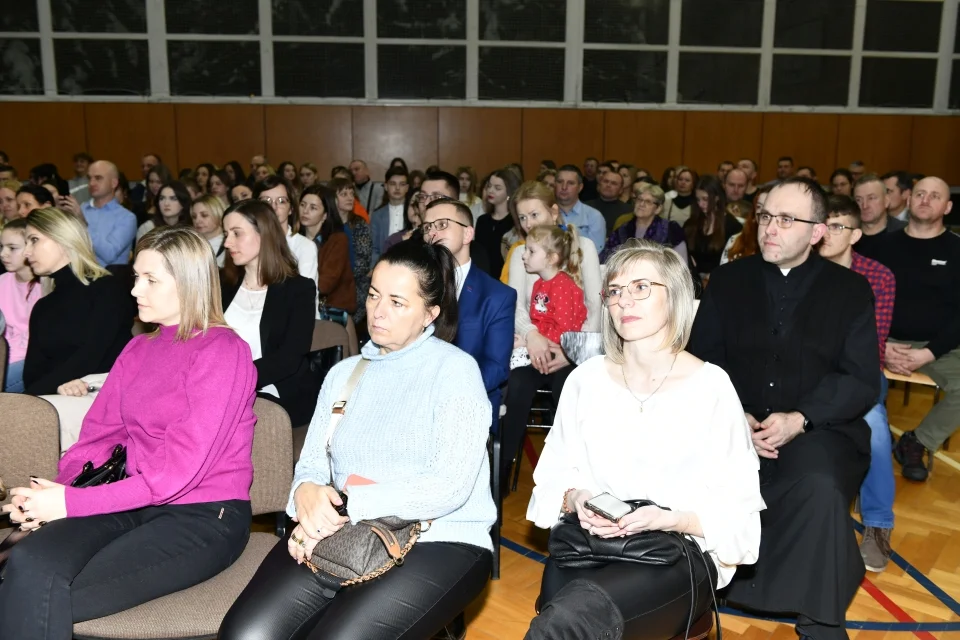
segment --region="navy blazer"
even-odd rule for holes
[[[472,263],[458,300],[459,316],[455,345],[472,356],[477,361],[493,412],[491,430],[496,432],[499,422],[499,412],[503,389],[508,381],[510,357],[513,349],[514,331],[514,321],[517,293],[514,289],[490,277]]]

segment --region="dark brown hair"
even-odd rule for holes
[[[452,344],[456,336],[458,321],[458,306],[456,290],[456,272],[457,264],[451,252],[444,245],[426,243],[420,238],[414,237],[394,245],[381,256],[380,261],[410,269],[416,275],[420,295],[428,309],[436,305],[441,309],[433,323],[434,329],[434,336]]]
[[[224,219],[229,215],[235,213],[244,217],[253,227],[260,237],[259,268],[259,278],[261,283],[267,287],[298,275],[297,261],[290,250],[279,222],[273,209],[269,204],[256,200],[244,200],[228,208],[224,215]],[[243,276],[243,268],[235,265],[229,252],[227,252],[223,269],[224,280],[232,286],[241,281]]]
[[[705,191],[708,195],[709,211],[703,211],[696,201],[691,207],[691,216],[684,225],[684,229],[687,240],[687,247],[697,247],[696,238],[704,231],[708,218],[713,217],[713,228],[709,239],[708,248],[713,251],[722,251],[726,241],[725,231],[726,201],[725,191],[716,176],[708,174],[701,177],[695,184],[694,195],[696,195],[696,191]]]

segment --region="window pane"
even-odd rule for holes
[[[777,0],[774,47],[789,48],[842,49],[852,49],[855,0]]]
[[[868,0],[867,5],[864,41],[864,49],[879,51],[936,52],[938,47],[943,0]]]
[[[326,0],[272,0],[273,34],[279,35],[343,36],[350,37],[363,37],[363,3],[358,1]]]
[[[665,101],[666,66],[667,52],[608,51],[584,50],[583,100],[591,102],[644,103],[660,103]]]
[[[0,13],[0,31],[22,31],[33,32],[38,31],[37,2],[29,0],[20,0],[7,2]]]
[[[553,0],[526,0],[519,2],[512,0],[486,0],[480,4],[480,40],[511,41],[560,42],[565,41],[566,15],[566,3]]]
[[[146,16],[144,0],[98,0],[94,2],[87,0],[52,0],[51,5],[53,30],[61,32],[106,33],[146,33]],[[9,4],[31,2],[34,0],[11,0]]]
[[[763,0],[682,0],[681,32],[681,45],[703,46],[759,47],[761,43]]]
[[[248,96],[261,94],[260,61],[259,42],[209,42],[169,41],[168,45],[168,65],[170,72],[170,87],[172,95],[211,96]]]
[[[0,40],[0,60],[5,61],[0,67],[0,93],[15,95],[40,94],[44,93],[40,46],[40,40],[33,38],[10,38]]]
[[[739,104],[748,104],[752,105],[757,103],[760,56],[755,54],[729,54],[681,53],[679,62],[678,101],[682,103]]]
[[[197,2],[193,0],[165,0],[166,25],[168,33],[183,34],[243,35],[259,33],[258,0],[232,0],[228,2]]]
[[[850,58],[846,56],[774,55],[771,94],[771,103],[777,105],[842,106],[847,104],[850,67]]]
[[[378,93],[380,98],[394,99],[465,99],[466,47],[460,46],[382,45],[378,45]]]
[[[378,37],[385,38],[466,39],[466,0],[381,0],[377,0]],[[355,2],[360,0],[349,0]]]
[[[296,43],[276,42],[274,46],[275,95],[285,97],[301,96],[320,97],[342,97],[361,98],[365,97],[364,68],[364,44],[322,43]]]
[[[55,39],[54,44],[58,90],[59,94],[84,95],[148,95],[150,86],[148,45],[146,40],[73,40]]]
[[[877,58],[863,57],[862,66],[859,105],[865,107],[932,108],[937,60]]]
[[[960,109],[960,60],[954,60],[953,65],[952,81],[950,90],[948,108],[953,109]]]
[[[585,0],[585,14],[590,18],[584,22],[584,41],[590,43],[647,44],[666,45],[668,41],[669,21],[669,2],[637,2],[633,0]]]
[[[562,101],[564,92],[564,59],[565,53],[563,49],[547,49],[500,47],[480,47],[478,89],[480,99],[493,100],[519,100]]]

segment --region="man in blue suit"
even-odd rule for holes
[[[387,194],[388,202],[371,213],[370,220],[372,251],[371,264],[375,265],[381,254],[385,242],[390,235],[404,229],[406,220],[406,196],[409,188],[407,172],[401,167],[393,167],[387,171],[385,178],[385,189]]]
[[[452,252],[457,262],[457,289],[459,320],[455,344],[476,359],[493,409],[491,429],[497,429],[502,393],[509,375],[509,363],[514,341],[514,319],[517,296],[516,291],[496,280],[471,264],[470,245],[474,237],[473,217],[469,208],[461,202],[448,196],[430,202],[424,216],[423,235],[426,242],[442,244]]]

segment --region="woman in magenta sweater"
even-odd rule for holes
[[[232,564],[241,554],[249,535],[256,372],[248,345],[224,324],[217,271],[209,244],[192,229],[163,227],[146,234],[137,245],[134,294],[142,321],[160,325],[156,333],[134,337],[119,357],[85,419],[79,441],[63,455],[55,481],[35,477],[30,486],[12,489],[12,503],[3,507],[14,522],[36,530],[13,548],[0,584],[0,638],[69,640],[73,623],[112,614],[207,580]],[[80,489],[69,486],[87,460],[103,465],[117,444],[127,447],[127,478],[112,484]]]

